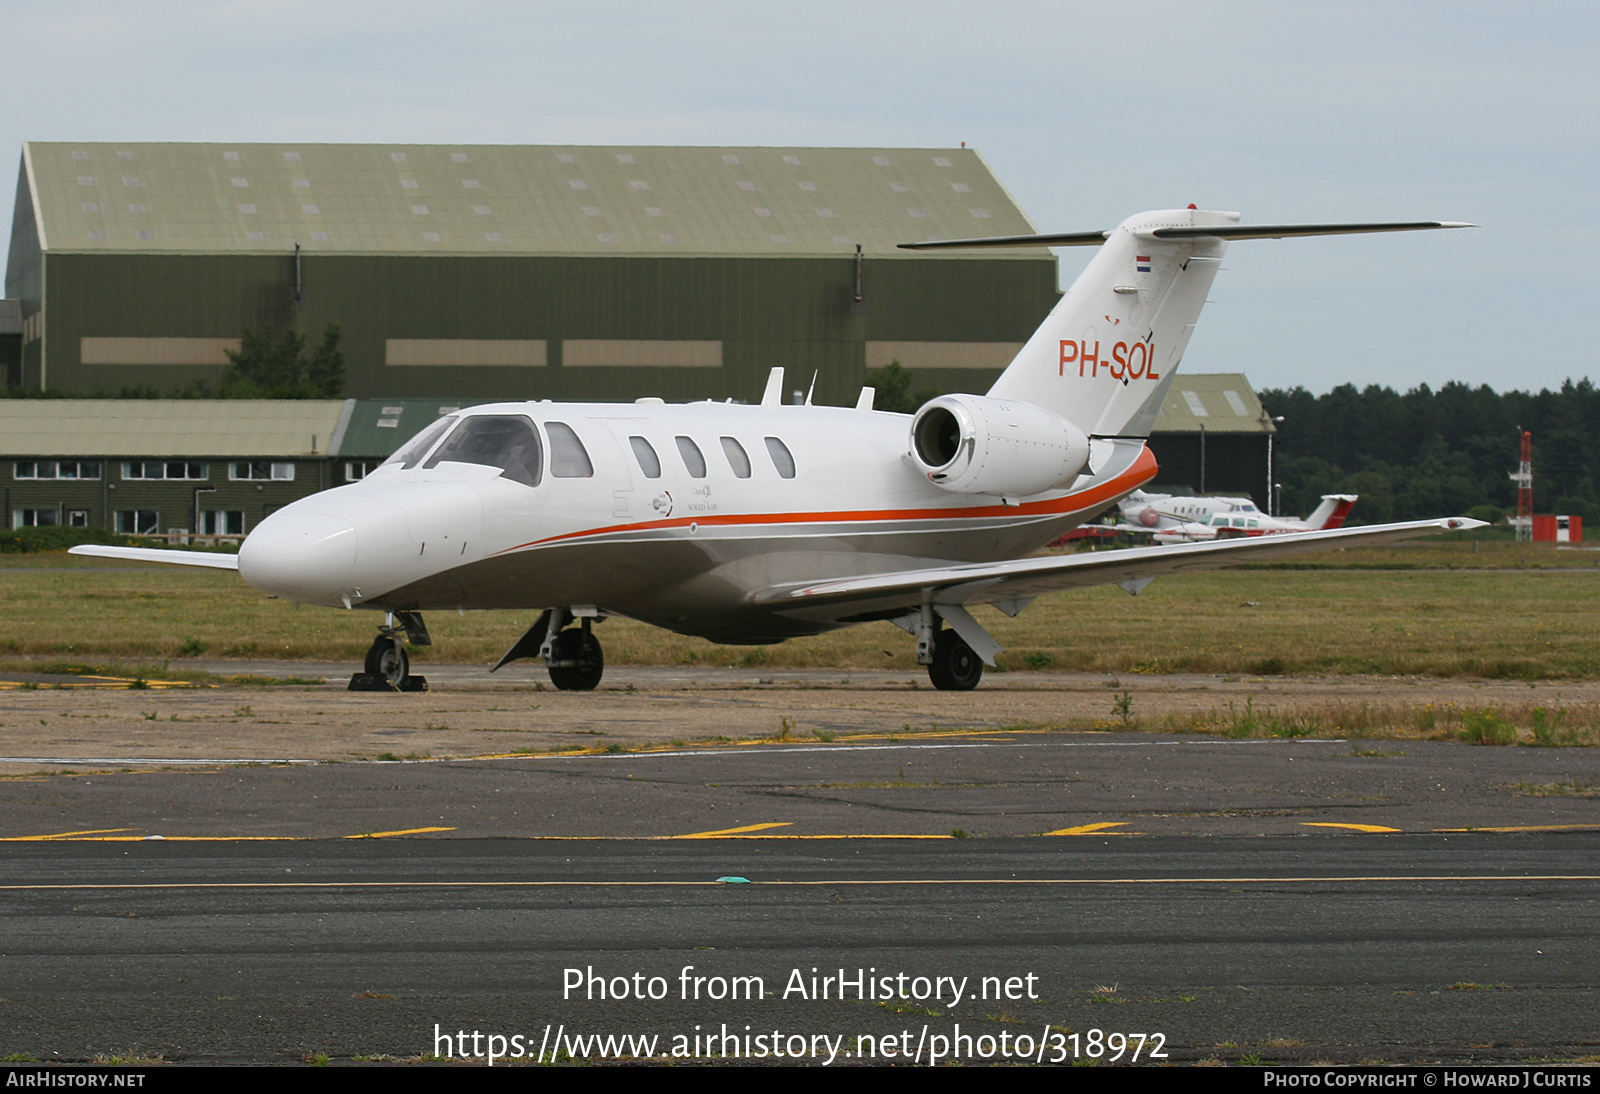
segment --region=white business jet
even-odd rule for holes
[[[1457,227],[1446,222],[1241,227],[1239,215],[1191,208],[1137,214],[1110,231],[909,244],[903,246],[1099,246],[1099,252],[986,395],[944,394],[910,416],[874,411],[869,388],[854,408],[782,404],[782,370],[773,369],[760,404],[567,404],[527,402],[480,405],[439,419],[362,481],[304,498],[265,518],[233,557],[137,548],[77,547],[75,553],[228,568],[263,592],[310,604],[383,611],[386,619],[353,688],[425,687],[409,674],[404,642],[428,643],[422,611],[530,608],[543,613],[494,668],[521,657],[540,657],[559,689],[593,689],[602,678],[603,656],[593,625],[615,614],[722,643],[769,644],[867,621],[889,620],[917,638],[917,658],[940,689],[972,689],[1001,648],[968,609],[985,602],[1015,616],[1042,593],[1113,582],[1135,593],[1155,576],[1350,544],[1385,542],[1479,524],[1462,518],[1069,556],[1027,557],[1152,479],[1158,468],[1145,443],[1229,240]]]

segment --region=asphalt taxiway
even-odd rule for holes
[[[872,682],[805,688],[804,684],[656,685],[579,697],[468,690],[351,698],[330,685],[260,691],[4,691],[0,711],[16,774],[0,782],[0,1053],[52,1059],[145,1056],[181,1062],[411,1059],[439,1051],[438,1031],[543,1037],[656,1035],[653,1059],[708,1032],[868,1038],[848,1048],[975,1043],[966,1063],[1017,1037],[1086,1049],[1091,1031],[1160,1034],[1170,1061],[1568,1060],[1594,1054],[1600,889],[1600,758],[1587,749],[1475,748],[1452,743],[1259,740],[1004,728],[1015,704],[1106,705],[1106,682],[993,694],[924,721],[933,694]],[[352,735],[389,724],[427,741],[414,758],[329,760],[304,726],[351,708],[367,712]],[[995,984],[992,997],[810,998],[791,989],[815,975]],[[559,698],[555,750],[483,748],[510,735],[491,726]],[[663,998],[580,998],[563,989],[573,971],[665,985]],[[1172,681],[1136,691],[1136,702],[1226,702],[1228,682]],[[629,735],[574,753],[577,718],[636,717]],[[680,998],[694,976],[763,985],[765,998]],[[253,758],[317,761],[236,765],[253,733],[276,737]],[[706,711],[739,733],[700,742]],[[45,738],[21,736],[24,719],[43,714]],[[276,714],[303,735],[289,750]]]

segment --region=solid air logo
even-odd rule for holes
[[[1146,273],[1151,272],[1152,269],[1150,256],[1136,256],[1136,266],[1137,272]]]
[[[1076,340],[1060,340],[1059,376],[1067,376],[1067,365],[1077,363],[1079,377],[1097,378],[1103,368],[1112,379],[1126,382],[1132,379],[1160,380],[1160,375],[1155,369],[1153,343],[1120,341],[1114,344],[1107,359],[1102,359],[1100,340],[1085,340],[1081,343]]]

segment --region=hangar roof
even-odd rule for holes
[[[346,400],[192,400],[0,399],[0,453],[6,456],[191,458],[304,457],[327,452]]]
[[[1180,371],[1174,379],[1152,429],[1152,433],[1199,433],[1202,427],[1209,433],[1275,433],[1276,429],[1244,374],[1187,374]]]
[[[894,245],[916,240],[1030,233],[1036,231],[974,149],[779,148],[28,142],[23,149],[23,167],[44,251],[155,253],[285,253],[298,244],[309,252],[345,254],[690,255],[853,255],[857,243],[871,256],[900,255]],[[983,257],[1050,258],[1046,249],[1024,248],[982,251]]]

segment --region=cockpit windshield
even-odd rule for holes
[[[407,469],[415,466],[445,431],[458,420],[456,416],[452,415],[440,419],[421,431],[380,465],[386,467],[399,466]]]
[[[528,418],[518,415],[481,415],[466,417],[424,466],[431,469],[442,462],[468,463],[501,468],[504,478],[530,486],[538,486],[541,476],[542,454],[537,432]]]

